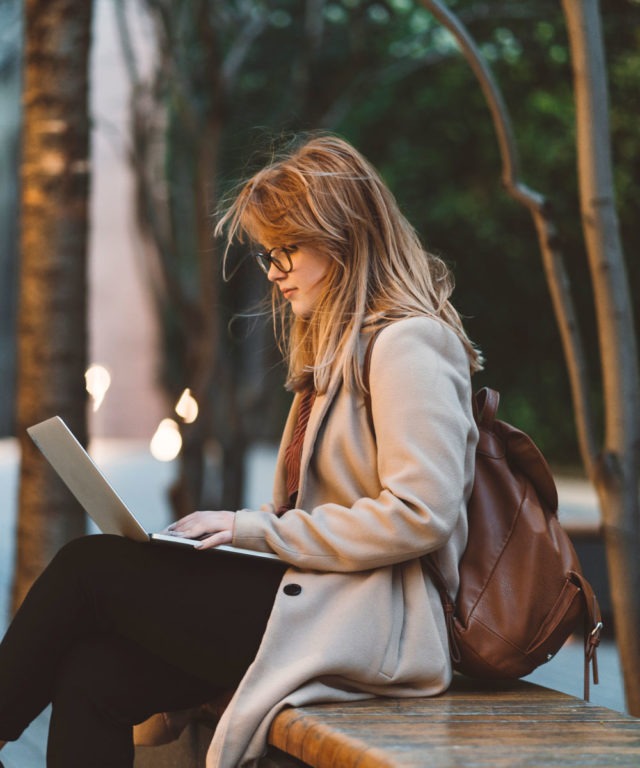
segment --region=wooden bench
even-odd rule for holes
[[[452,768],[490,766],[494,768],[592,766],[640,766],[640,720],[527,682],[485,684],[457,676],[451,688],[443,696],[420,699],[380,699],[342,705],[328,704],[284,710],[275,719],[270,730],[270,752],[261,762],[260,768],[298,768],[309,766],[316,768]]]
[[[419,699],[377,699],[346,704],[324,704],[283,710],[274,720],[270,729],[268,754],[260,761],[259,768],[494,768],[566,768],[574,766],[617,766],[640,767],[640,721],[606,708],[585,703],[580,699],[526,682],[484,683],[456,676],[450,689],[442,696]],[[193,725],[172,745],[137,749],[136,768],[202,768],[211,733],[207,727]]]

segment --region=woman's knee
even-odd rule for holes
[[[97,557],[99,558],[106,554],[110,554],[115,550],[128,546],[131,542],[127,539],[120,536],[109,534],[97,534],[93,535],[87,535],[74,539],[63,545],[55,557],[78,559],[84,559],[88,558],[92,560]]]
[[[103,570],[103,566],[112,567],[125,552],[130,550],[135,543],[117,535],[104,534],[82,536],[69,542],[62,547],[52,560],[51,566],[55,568],[69,568],[75,573],[89,574],[93,570]]]

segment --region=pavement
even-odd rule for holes
[[[92,455],[119,494],[148,530],[160,530],[170,519],[167,491],[177,472],[175,463],[158,462],[150,455],[146,444],[133,440],[98,440],[90,446]],[[15,440],[3,438],[0,442],[0,636],[4,633],[8,618],[9,599],[14,559],[18,474],[18,449]],[[570,640],[553,659],[527,678],[535,683],[581,697],[583,676],[583,661],[581,643]],[[45,754],[49,715],[47,710],[30,725],[18,742],[8,744],[0,756],[6,768],[45,768]],[[618,653],[614,641],[604,641],[598,654],[601,684],[592,688],[592,702],[621,712],[625,711],[623,687]],[[598,514],[595,496],[586,482],[574,478],[557,478],[560,501],[560,518],[590,522],[597,521]],[[244,502],[247,507],[256,507],[269,498],[275,455],[272,447],[258,447],[251,452],[248,462],[248,479]]]

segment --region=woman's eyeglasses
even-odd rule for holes
[[[292,271],[293,267],[291,256],[299,248],[295,245],[275,246],[268,251],[260,251],[253,254],[259,266],[264,273],[268,274],[271,264],[273,264],[281,273],[288,273]]]

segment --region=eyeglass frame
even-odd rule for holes
[[[272,263],[281,273],[288,274],[293,270],[293,262],[290,256],[298,250],[298,245],[283,245],[275,246],[267,251],[259,251],[252,254],[261,270],[268,275]],[[289,266],[285,266],[279,258],[272,255],[276,251],[281,251],[286,258]]]

